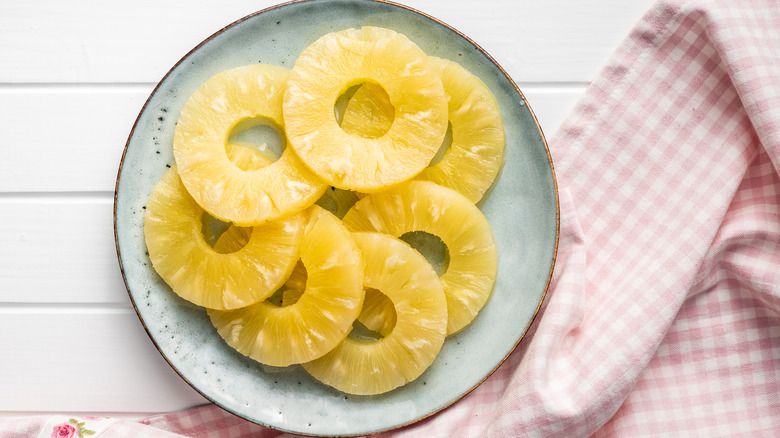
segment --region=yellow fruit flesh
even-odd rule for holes
[[[424,231],[440,238],[450,252],[447,270],[440,278],[447,298],[448,312],[448,334],[455,333],[470,323],[487,301],[494,286],[497,270],[497,253],[490,226],[483,214],[469,199],[457,192],[428,181],[412,181],[384,192],[373,194],[358,201],[342,220],[351,231],[378,231],[398,237],[410,232]]]
[[[456,63],[445,59],[429,57],[439,74],[448,100],[448,118],[452,128],[452,142],[440,161],[424,169],[415,179],[432,181],[460,192],[475,203],[479,202],[497,177],[502,163],[505,145],[505,135],[500,110],[491,92],[481,80]],[[341,126],[345,131],[361,135],[372,136],[387,130],[393,121],[390,107],[383,91],[373,84],[365,84],[356,91],[346,107]]]
[[[227,141],[234,126],[254,118],[264,118],[283,129],[282,98],[289,71],[280,67],[265,65],[251,65],[221,72],[211,78],[192,94],[181,111],[174,135],[174,155],[182,181],[191,195],[205,210],[218,219],[244,226],[254,225],[295,213],[314,203],[328,186],[308,170],[288,146],[277,161],[258,169],[243,170],[229,159],[226,150]]]
[[[209,311],[209,315],[218,332],[230,346],[264,364],[274,366],[284,366],[309,361],[321,356],[333,348],[346,337],[361,308],[364,294],[362,288],[362,258],[352,238],[341,222],[334,215],[316,206],[307,210],[309,217],[301,246],[300,258],[307,271],[306,290],[294,304],[279,307],[266,301],[231,311]]]
[[[441,283],[431,267],[422,256],[405,243],[381,233],[354,233],[353,237],[364,254],[365,266],[364,286],[381,291],[392,301],[397,315],[397,321],[387,335],[377,341],[369,342],[347,338],[333,350],[317,360],[302,365],[315,378],[345,393],[367,395],[384,393],[415,379],[433,362],[445,339],[447,323],[447,305]]]
[[[304,219],[302,213],[283,220],[274,221],[252,228],[246,244],[225,254],[208,245],[202,231],[203,209],[190,197],[181,182],[174,166],[165,174],[152,191],[146,207],[144,226],[145,239],[150,258],[155,269],[177,295],[200,306],[217,309],[231,309],[251,304],[265,299],[284,283],[298,260],[300,246],[303,236]]]
[[[426,166],[439,148],[447,128],[447,105],[441,82],[424,52],[406,37],[391,30],[373,27],[364,27],[360,29],[350,29],[325,35],[307,48],[299,57],[291,71],[284,97],[284,115],[289,143],[305,163],[319,176],[335,187],[363,192],[375,192],[413,177]],[[340,128],[334,115],[334,105],[340,95],[352,86],[366,82],[377,84],[384,89],[394,110],[393,124],[387,132],[377,139],[350,134]]]

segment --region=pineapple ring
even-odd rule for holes
[[[190,96],[180,114],[174,134],[174,155],[182,182],[193,197],[205,210],[218,219],[244,226],[249,226],[284,217],[304,209],[315,202],[328,187],[302,163],[288,146],[277,161],[258,169],[244,170],[231,161],[226,152],[226,143],[233,127],[245,120],[257,117],[269,119],[278,126],[283,127],[282,98],[289,71],[285,68],[268,65],[249,65],[221,72],[212,77]]]
[[[297,214],[288,218],[253,227],[245,245],[222,250],[213,248],[207,243],[202,231],[202,219],[204,211],[185,190],[174,165],[163,176],[154,188],[147,202],[144,224],[145,241],[153,267],[177,295],[193,303],[207,308],[222,309],[231,309],[248,305],[265,299],[284,283],[298,260],[300,247],[303,238],[304,220],[303,214]]]
[[[318,380],[343,392],[351,394],[370,395],[384,393],[418,378],[433,362],[445,340],[447,328],[447,301],[439,278],[426,259],[406,243],[385,234],[372,232],[353,233],[353,237],[365,256],[364,287],[380,290],[393,302],[397,317],[394,327],[382,338],[373,342],[358,341],[348,337],[333,350],[320,358],[303,364],[304,369]]]
[[[447,298],[448,312],[448,335],[459,331],[473,320],[491,295],[497,272],[497,255],[490,225],[480,210],[465,196],[453,190],[428,181],[411,181],[384,192],[373,194],[358,201],[342,220],[350,231],[378,231],[398,237],[409,232],[422,231],[438,236],[449,250],[449,263],[446,271],[440,278]]]
[[[499,107],[493,95],[483,82],[457,63],[441,58],[429,57],[439,73],[448,99],[448,115],[452,130],[452,143],[439,162],[423,169],[415,179],[431,181],[462,193],[475,203],[480,201],[497,176],[503,159],[505,144],[505,133]],[[382,90],[372,84],[368,83],[358,89],[348,103],[344,112],[341,126],[345,131],[372,136],[387,130],[392,123],[392,109]]]
[[[267,365],[280,367],[313,360],[331,350],[347,336],[354,321],[360,312],[364,295],[362,287],[363,273],[362,257],[350,234],[337,217],[318,206],[313,206],[305,212],[309,214],[301,247],[300,258],[307,270],[306,289],[296,303],[282,307],[264,301],[242,308],[228,311],[208,310],[209,315],[220,336],[232,347],[241,353]]]
[[[422,50],[403,35],[388,29],[373,27],[364,27],[360,29],[350,29],[325,35],[304,50],[291,70],[284,96],[283,110],[289,143],[304,163],[329,184],[342,189],[363,192],[376,192],[413,177],[427,165],[439,149],[447,129],[447,103],[439,76]],[[368,138],[350,134],[340,128],[334,114],[334,105],[340,95],[353,86],[364,82],[375,83],[385,90],[394,108],[395,117],[389,130],[379,138]]]

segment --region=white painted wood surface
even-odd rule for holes
[[[178,377],[157,352],[134,313],[119,272],[114,243],[112,215],[114,182],[124,145],[138,111],[156,83],[186,52],[216,31],[239,18],[276,3],[270,0],[217,2],[201,0],[103,2],[96,0],[0,1],[0,415],[59,412],[108,413],[124,417],[186,408],[206,401]],[[492,55],[523,89],[548,138],[631,27],[651,4],[651,0],[490,0],[475,2],[440,0],[408,0],[406,4],[438,18],[468,35]]]

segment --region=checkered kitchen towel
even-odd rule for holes
[[[561,233],[558,264],[542,316],[533,324],[530,342],[525,342],[494,375],[462,401],[423,423],[399,432],[396,436],[564,436],[780,436],[780,139],[780,2],[767,0],[693,1],[663,0],[645,15],[607,64],[550,143],[561,190]]]
[[[561,190],[561,232],[558,261],[549,295],[526,340],[490,378],[462,400],[429,419],[381,436],[407,437],[624,436],[777,436],[780,432],[780,156],[780,0],[663,0],[649,11],[610,60],[559,131],[549,140]],[[280,435],[210,405],[142,420],[94,424],[97,420],[5,419],[6,436],[28,436],[25,431],[41,430],[42,436],[63,436],[80,427],[107,436],[267,437]]]

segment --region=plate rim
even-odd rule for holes
[[[456,403],[482,384],[486,380],[503,364],[525,338],[537,318],[549,291],[557,260],[560,237],[560,224],[561,218],[560,195],[555,167],[547,139],[535,113],[522,91],[504,68],[481,46],[462,32],[438,18],[412,7],[389,0],[344,0],[356,3],[379,3],[402,9],[421,16],[434,22],[454,33],[470,44],[496,67],[519,95],[526,107],[540,136],[540,140],[544,148],[549,166],[555,205],[555,236],[550,263],[550,267],[540,299],[524,331],[502,359],[480,380],[461,394],[438,408],[397,425],[368,433],[368,435],[397,430],[433,416]],[[176,63],[172,65],[155,85],[139,111],[128,135],[118,167],[113,197],[113,218],[114,240],[118,263],[125,288],[137,317],[155,348],[172,370],[191,388],[211,403],[228,412],[250,422],[270,429],[307,436],[329,436],[350,437],[365,436],[366,433],[331,435],[301,432],[259,422],[242,413],[216,401],[190,381],[171,361],[161,349],[143,318],[132,295],[124,269],[124,264],[119,243],[119,234],[117,224],[117,204],[119,185],[127,152],[139,122],[152,99],[169,76],[194,53],[211,41],[235,26],[256,16],[291,5],[303,3],[316,3],[321,0],[290,0],[263,8],[233,21],[214,32],[185,53]]]

